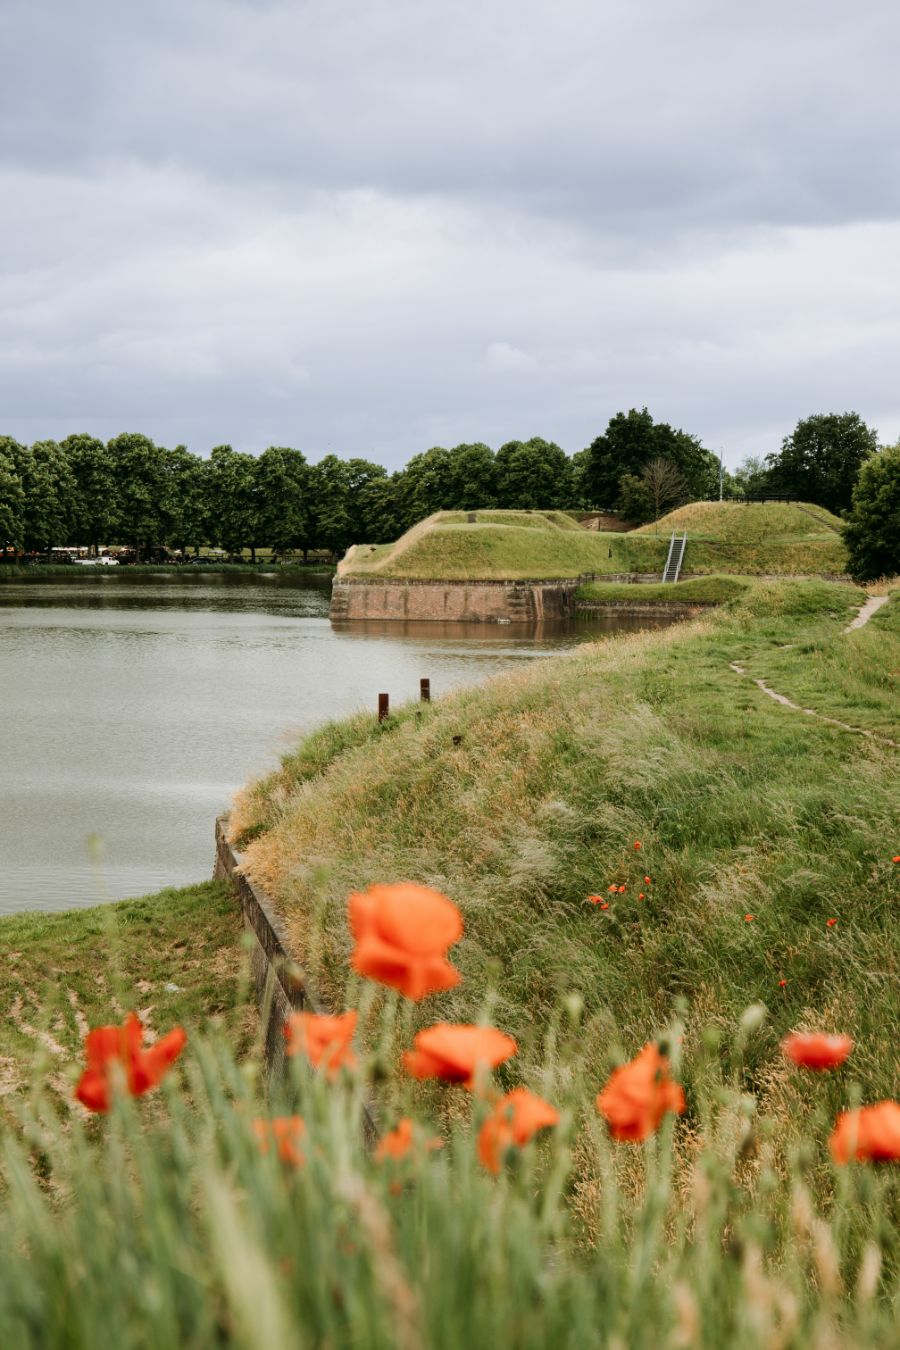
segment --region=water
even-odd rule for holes
[[[378,691],[387,690],[396,704],[417,696],[419,677],[430,676],[433,698],[461,684],[472,684],[524,660],[542,658],[621,627],[650,627],[666,621],[643,617],[530,629],[518,626],[366,623],[333,626],[327,618],[331,579],[272,574],[105,573],[76,578],[0,580],[0,913],[78,907],[205,879],[212,874],[214,822],[242,782],[276,765],[280,754],[305,731],[329,718],[376,706]]]

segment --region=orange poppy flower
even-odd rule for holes
[[[818,1071],[839,1066],[846,1060],[854,1045],[853,1039],[846,1035],[832,1035],[821,1033],[791,1033],[782,1040],[782,1049],[786,1056],[796,1065]]]
[[[473,1087],[478,1069],[492,1069],[517,1052],[517,1045],[513,1039],[495,1028],[468,1024],[439,1023],[418,1033],[415,1038],[413,1050],[403,1054],[404,1067],[411,1076],[421,1079],[435,1077]]]
[[[894,855],[892,859],[892,862],[896,864],[900,862],[900,855]]]
[[[670,1079],[667,1060],[653,1043],[648,1043],[635,1059],[614,1071],[596,1100],[597,1110],[607,1121],[614,1138],[625,1141],[642,1141],[657,1129],[667,1111],[682,1113],[686,1107],[682,1088]]]
[[[651,880],[650,876],[646,875],[645,875],[643,879],[645,884],[651,884]]]
[[[608,887],[608,894],[613,894],[617,893],[618,889],[617,885],[613,884]]]
[[[297,1167],[305,1165],[305,1157],[298,1144],[305,1133],[305,1123],[302,1117],[294,1115],[289,1117],[259,1118],[252,1121],[252,1128],[262,1153],[268,1153],[270,1146],[274,1142],[280,1161]]]
[[[342,1067],[354,1069],[358,1062],[350,1044],[356,1031],[357,1011],[349,1011],[339,1015],[319,1015],[305,1012],[292,1014],[283,1027],[283,1034],[287,1043],[286,1052],[289,1056],[304,1053],[315,1068],[324,1065],[329,1077],[335,1077]]]
[[[900,1104],[888,1100],[875,1105],[841,1113],[829,1141],[830,1150],[836,1163],[845,1164],[853,1157],[858,1161],[900,1161]]]
[[[617,889],[619,894],[625,893],[626,889],[626,885],[620,885]]]
[[[499,1173],[504,1152],[513,1146],[522,1147],[540,1130],[559,1124],[560,1114],[552,1105],[523,1087],[519,1087],[502,1097],[496,1104],[492,1113],[483,1123],[478,1135],[478,1156],[483,1165],[495,1175]]]
[[[836,917],[833,917],[826,920],[826,926],[830,928],[836,925],[838,921]]]
[[[602,904],[603,900],[601,895],[591,895],[587,897],[589,901],[594,904]]]
[[[102,1113],[109,1111],[117,1074],[128,1094],[140,1096],[157,1086],[168,1069],[177,1059],[186,1043],[186,1034],[180,1026],[175,1027],[151,1046],[143,1049],[143,1027],[137,1016],[131,1012],[122,1026],[108,1025],[91,1030],[85,1039],[86,1067],[75,1090],[75,1097],[90,1110]]]
[[[608,910],[610,907],[609,902],[601,902],[599,906],[601,910]]]
[[[780,988],[786,988],[788,981],[783,978],[779,980],[778,984]]]
[[[638,899],[642,901],[645,899],[645,895],[643,892],[639,893]]]
[[[755,915],[748,913],[744,915],[744,921],[748,923],[755,921]]]
[[[429,994],[449,989],[459,983],[461,975],[446,958],[446,950],[461,937],[463,930],[462,916],[454,903],[439,892],[414,883],[371,886],[366,892],[352,893],[349,898],[349,919],[356,946],[351,959],[352,966],[360,974],[396,989],[406,997],[417,1001]]]
[[[633,847],[635,851],[639,851],[642,847],[641,841],[636,840]]]
[[[374,1153],[375,1159],[380,1162],[389,1158],[398,1160],[404,1157],[413,1149],[414,1143],[413,1122],[409,1117],[403,1117],[399,1121],[395,1129],[381,1137]],[[432,1138],[425,1141],[425,1146],[429,1152],[443,1148],[443,1141],[438,1138]]]

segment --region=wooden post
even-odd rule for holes
[[[379,693],[378,698],[378,721],[383,722],[389,715],[389,693]]]
[[[430,702],[431,698],[430,685],[430,678],[420,678],[420,700],[423,702]]]

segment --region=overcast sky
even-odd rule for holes
[[[217,442],[256,452],[273,443],[373,458],[393,469],[429,445],[543,435],[573,453],[591,441],[616,411],[646,404],[654,416],[695,433],[729,462],[775,449],[801,416],[855,409],[889,441],[900,434],[900,5],[884,0],[532,0],[0,0],[0,432],[28,441],[85,430],[104,437],[133,429],[204,454]]]

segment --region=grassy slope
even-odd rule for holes
[[[822,508],[783,503],[733,503],[705,502],[691,504],[677,509],[661,519],[658,525],[659,533],[668,535],[671,530],[687,530],[689,537],[684,563],[685,570],[693,572],[725,571],[730,572],[800,574],[843,573],[847,556],[839,532],[841,521]],[[654,535],[657,527],[649,524],[634,533],[643,536]]]
[[[238,988],[243,967],[240,914],[225,883],[208,883],[119,903],[60,913],[27,913],[0,919],[0,946],[5,954],[0,969],[0,1097],[18,1087],[22,1070],[41,1053],[60,1075],[56,1082],[62,1091],[80,1061],[84,1023],[96,1025],[119,1020],[122,1010],[138,1009],[147,1027],[161,1033],[175,1023],[197,1026],[212,1015],[223,1016],[236,1032],[243,1021]]]
[[[668,1016],[676,995],[690,1000],[687,1059],[698,1027],[711,1018],[728,1024],[749,1003],[761,999],[772,1011],[771,1026],[755,1045],[752,1079],[788,1115],[797,1094],[776,1053],[777,1038],[790,1026],[808,1024],[849,1031],[861,1041],[854,1066],[867,1098],[896,1093],[897,933],[892,911],[900,896],[896,807],[900,782],[897,752],[778,706],[728,667],[735,660],[803,702],[896,738],[900,596],[867,627],[845,638],[839,633],[864,596],[852,587],[816,582],[758,583],[746,597],[689,626],[608,641],[420,709],[409,708],[379,730],[368,716],[322,729],[237,806],[234,829],[259,835],[248,847],[249,870],[279,898],[306,970],[326,1000],[341,1007],[347,995],[347,892],[377,880],[416,879],[445,889],[463,907],[468,931],[453,956],[467,978],[457,992],[416,1009],[416,1021],[477,1015],[486,989],[495,989],[493,1017],[521,1039],[526,1072],[560,995],[577,988],[587,1001],[589,1046],[599,1068],[619,1033],[632,1051]],[[629,888],[603,912],[585,899],[613,884]]]
[[[579,587],[576,593],[576,601],[587,604],[630,604],[648,602],[664,602],[676,604],[720,604],[744,594],[753,583],[745,578],[733,576],[705,576],[688,579],[677,584],[643,584],[638,587],[631,583],[589,582]]]
[[[687,528],[690,534],[684,570],[699,573],[842,573],[846,556],[839,536],[794,506],[779,504],[696,503],[672,513],[655,525],[625,534],[592,532],[582,528],[563,513],[479,511],[473,524],[463,512],[438,512],[415,526],[392,545],[360,546],[341,569],[343,574],[419,579],[471,580],[475,579],[572,577],[582,573],[650,572],[663,570],[671,528]]]

